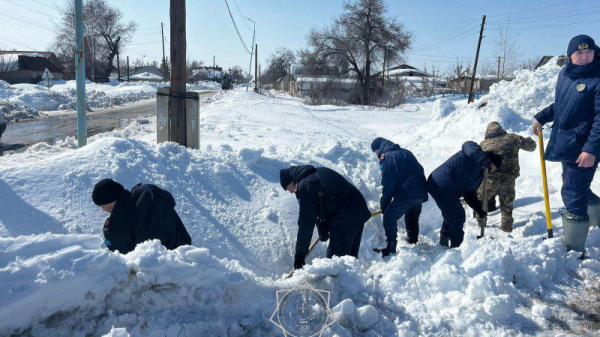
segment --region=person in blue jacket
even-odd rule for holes
[[[464,239],[463,227],[467,217],[460,201],[462,196],[466,203],[482,218],[486,216],[481,203],[477,197],[477,191],[483,180],[484,172],[486,168],[493,172],[502,166],[502,157],[494,153],[483,151],[477,143],[468,140],[462,145],[462,149],[433,171],[427,180],[428,192],[433,198],[442,213],[443,219],[442,227],[440,231],[440,245],[448,247],[450,240],[450,248],[459,247]]]
[[[381,184],[383,188],[380,204],[383,215],[383,224],[387,240],[386,248],[379,250],[384,257],[396,253],[397,237],[397,221],[404,215],[407,234],[407,243],[416,244],[418,240],[419,228],[419,217],[421,213],[422,203],[427,200],[427,187],[423,168],[411,152],[384,138],[378,137],[371,143],[371,148],[379,160],[382,177]]]
[[[597,54],[600,50],[593,39],[586,35],[579,35],[572,38],[568,45],[567,52],[568,60],[566,65],[560,72],[557,83],[554,103],[544,109],[536,115],[532,126],[533,133],[537,135],[545,123],[553,122],[550,138],[545,154],[545,159],[562,163],[562,174],[563,184],[561,192],[566,211],[563,215],[566,219],[574,221],[588,221],[588,202],[590,198],[598,198],[589,190],[596,170],[600,153],[600,59]]]

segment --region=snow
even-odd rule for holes
[[[130,77],[131,79],[140,80],[144,80],[144,79],[148,80],[152,79],[156,80],[157,79],[159,80],[163,78],[164,77],[148,72],[144,72],[139,74],[133,75]]]
[[[43,80],[39,85],[31,84],[20,84],[10,85],[6,82],[0,80],[0,108],[5,107],[8,111],[7,116],[9,120],[33,117],[55,113],[59,111],[76,111],[76,81],[53,81],[53,85],[50,89],[46,88],[46,84]],[[89,109],[97,109],[126,104],[148,99],[154,98],[158,88],[168,86],[168,82],[120,82],[112,79],[109,83],[94,83],[87,81],[86,86],[86,102]],[[221,90],[220,85],[215,82],[206,81],[187,86],[187,90],[195,91],[202,90]],[[145,77],[145,79],[156,79],[153,77]]]
[[[24,152],[0,156],[0,294],[0,335],[22,334],[43,335],[173,336],[184,335],[276,336],[282,334],[268,319],[276,306],[276,291],[291,288],[304,279],[316,288],[330,291],[332,311],[337,320],[323,335],[411,336],[428,335],[484,336],[598,334],[598,328],[580,315],[586,292],[600,277],[600,228],[591,227],[587,245],[587,260],[579,260],[577,254],[564,252],[562,228],[557,211],[560,206],[560,164],[547,163],[555,238],[544,240],[546,234],[538,152],[521,153],[521,176],[518,180],[514,231],[509,235],[499,229],[500,214],[492,212],[485,238],[477,240],[479,229],[474,218],[467,218],[465,240],[460,248],[448,250],[437,245],[442,216],[432,200],[423,205],[418,245],[408,245],[400,240],[396,255],[383,259],[369,248],[381,247],[385,241],[381,216],[366,223],[358,261],[350,257],[324,258],[326,245],[320,243],[307,260],[308,264],[290,279],[283,279],[292,266],[298,207],[295,199],[278,184],[278,170],[291,164],[325,165],[343,174],[361,190],[374,212],[381,192],[378,164],[368,145],[377,136],[386,137],[411,150],[429,173],[456,151],[465,140],[482,140],[488,122],[498,120],[510,131],[525,135],[533,114],[551,102],[559,68],[550,63],[534,72],[521,71],[515,80],[494,85],[490,93],[469,106],[463,98],[450,101],[413,100],[395,110],[356,106],[309,106],[290,96],[263,96],[240,89],[219,94],[213,101],[201,106],[201,151],[186,149],[171,143],[156,144],[156,121],[141,119],[123,129],[91,137],[88,145],[78,150],[72,137],[56,144],[39,144]],[[112,177],[128,188],[139,182],[154,183],[174,193],[178,211],[195,244],[168,251],[156,241],[145,242],[125,256],[102,248],[101,227],[106,214],[90,201],[93,184],[104,177]],[[401,221],[399,235],[406,235]]]

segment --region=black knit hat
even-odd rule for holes
[[[595,42],[590,36],[582,34],[574,37],[571,39],[568,45],[567,52],[567,56],[570,57],[575,51],[579,50],[590,49],[594,50],[597,48],[595,44]]]
[[[381,144],[384,139],[381,137],[377,137],[379,138],[374,139],[371,145],[371,150],[374,151],[378,151],[380,148]]]
[[[102,180],[95,185],[93,190],[92,197],[94,203],[99,206],[106,205],[116,201],[120,198],[125,191],[124,187],[120,184],[111,179],[106,178]]]
[[[280,172],[280,183],[284,190],[286,190],[287,186],[291,183],[292,183],[293,179],[289,168],[285,168],[287,169],[281,169]]]

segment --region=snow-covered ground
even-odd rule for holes
[[[18,84],[12,85],[0,80],[0,108],[9,120],[33,117],[45,114],[51,114],[61,111],[76,111],[76,81],[58,81],[50,88],[45,87],[43,81],[38,84]],[[157,88],[168,86],[168,82],[150,82],[146,81],[132,82],[119,82],[112,78],[110,83],[93,83],[89,81],[86,84],[86,102],[89,109],[95,109],[127,104],[155,97]],[[221,90],[220,83],[204,81],[192,85],[188,84],[187,89],[192,91],[205,90]]]
[[[538,152],[521,154],[521,176],[518,180],[514,231],[510,236],[499,229],[499,213],[491,214],[485,239],[477,240],[479,229],[470,217],[465,225],[466,239],[459,249],[446,250],[437,245],[442,216],[432,200],[423,205],[420,242],[415,247],[400,242],[397,255],[383,260],[370,249],[382,246],[385,240],[380,216],[367,222],[358,261],[350,257],[324,259],[326,244],[318,245],[305,267],[288,280],[282,278],[292,267],[298,204],[278,183],[278,170],[293,164],[323,165],[341,172],[360,189],[375,212],[381,191],[378,166],[369,146],[374,137],[383,136],[414,152],[428,174],[456,151],[465,140],[481,141],[488,121],[497,120],[510,130],[525,135],[533,114],[551,102],[559,68],[548,64],[536,73],[521,72],[515,81],[495,86],[491,93],[468,107],[463,99],[412,101],[395,110],[347,106],[307,106],[297,99],[284,96],[266,97],[236,89],[220,95],[213,101],[201,107],[201,151],[189,150],[170,143],[155,144],[156,122],[142,119],[124,129],[92,137],[86,147],[76,150],[72,138],[54,145],[38,144],[24,152],[0,157],[0,335],[83,336],[87,334],[121,336],[278,336],[282,333],[268,320],[276,306],[276,291],[293,287],[303,278],[317,288],[331,290],[331,303],[338,322],[325,331],[326,336],[418,336],[422,335],[487,336],[598,334],[598,326],[583,314],[593,298],[589,293],[600,277],[600,229],[592,228],[588,237],[586,261],[564,251],[562,229],[557,211],[560,206],[560,165],[548,163],[550,199],[556,238],[544,240],[546,234]],[[178,211],[191,234],[194,246],[167,251],[156,241],[143,243],[126,256],[101,248],[101,228],[106,215],[90,201],[94,182],[109,176],[129,187],[139,182],[156,184],[174,193]],[[401,222],[399,235],[406,234]]]

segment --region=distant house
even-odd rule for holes
[[[291,65],[291,73],[283,77],[278,80],[278,88],[287,89],[291,94],[297,96],[305,96],[309,95],[311,91],[316,90],[345,94],[355,89],[357,82],[357,78],[346,75],[340,75],[340,71],[338,67],[328,66],[305,66],[298,64]]]
[[[290,85],[291,83],[295,83],[295,79],[294,75],[290,74],[286,74],[286,75],[278,79],[276,83],[276,89],[282,91],[289,92],[290,90]]]
[[[142,81],[159,82],[164,81],[164,76],[161,70],[154,66],[144,66],[136,69],[130,76],[129,81]]]
[[[381,72],[376,73],[373,75],[375,83],[380,87],[384,84],[383,80],[387,83],[391,82],[396,83],[403,82],[412,92],[421,92],[423,89],[423,85],[426,80],[429,84],[433,84],[436,89],[442,89],[446,87],[446,82],[440,78],[435,79],[435,83],[433,83],[433,75],[407,64],[396,65],[385,70],[385,75]]]
[[[47,69],[51,72],[54,77],[53,80],[61,80],[64,76],[64,68],[59,60],[54,53],[45,51],[0,51],[0,79],[12,84],[23,83],[28,83],[35,84],[41,81],[43,72]]]
[[[222,77],[223,71],[222,67],[206,67],[202,66],[194,69],[192,69],[191,75],[189,79],[190,82],[205,81],[215,81],[220,82]]]
[[[506,77],[500,80],[498,79],[497,75],[491,75],[487,76],[481,76],[475,78],[474,87],[474,91],[478,91],[489,92],[492,85],[500,82],[501,81],[507,81],[509,82],[515,79],[512,77]],[[472,77],[468,76],[462,76],[460,77],[448,80],[447,87],[452,90],[460,92],[468,91],[470,87]]]
[[[543,56],[542,58],[535,67],[534,70],[536,70],[547,63],[553,58],[557,56]],[[566,65],[567,57],[563,55],[559,56],[556,62],[557,65],[561,66],[561,67]]]

